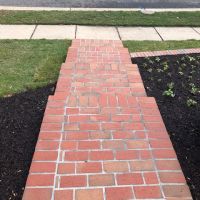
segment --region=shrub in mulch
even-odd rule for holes
[[[37,140],[47,101],[49,95],[53,95],[55,84],[53,84],[34,90],[29,91],[9,97],[3,98],[0,99],[0,200],[21,200],[23,193],[29,169],[34,151]]]
[[[141,75],[143,79],[147,95],[155,97],[167,129],[176,152],[183,171],[194,199],[200,199],[200,54],[188,54],[190,55],[167,56],[140,58],[133,58],[132,62],[138,64]]]

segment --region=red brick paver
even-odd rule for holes
[[[149,199],[192,199],[180,167],[175,153],[164,125],[154,98],[146,96],[143,84],[137,66],[132,64],[128,50],[124,48],[120,41],[89,40],[73,40],[72,45],[69,49],[66,61],[61,68],[56,90],[54,96],[50,96],[45,113],[26,186],[23,200],[91,200],[108,200]]]
[[[171,50],[155,51],[139,52],[137,52],[131,53],[131,57],[133,58],[138,57],[143,57],[158,56],[173,55],[187,54],[196,53],[200,53],[200,48],[193,48],[191,49],[185,49]]]

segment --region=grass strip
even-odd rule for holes
[[[70,25],[71,24],[84,25],[119,26],[200,26],[200,12],[157,12],[151,15],[144,14],[138,11],[103,11],[99,12],[95,11],[10,11],[0,10],[0,24],[66,24]]]
[[[129,50],[129,52],[134,52],[151,51],[168,50],[184,49],[193,48],[200,48],[200,40],[186,40],[184,41],[123,41],[124,46],[128,48]]]
[[[65,60],[67,49],[70,45],[71,41],[63,40],[0,40],[0,96],[10,95],[31,89],[32,89],[46,85],[50,83],[56,82],[61,64]]]

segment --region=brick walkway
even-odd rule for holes
[[[55,94],[49,98],[29,175],[27,182],[23,200],[117,200],[140,199],[191,199],[190,193],[187,186],[176,156],[164,125],[154,98],[146,96],[143,84],[137,66],[132,64],[130,58],[128,50],[123,47],[121,41],[79,40],[73,40],[72,45],[68,52],[66,62],[62,65]]]

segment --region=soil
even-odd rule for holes
[[[9,97],[3,98],[0,99],[0,166],[0,200],[21,200],[28,174],[29,169],[37,140],[42,120],[48,97],[48,96],[53,94],[54,90],[55,84],[52,84],[45,87],[34,90],[29,91]]]
[[[188,184],[192,193],[193,199],[198,200],[200,199],[200,54],[192,54],[190,55],[168,56],[141,58],[134,58],[132,62],[138,64],[142,78],[143,79],[147,95],[155,97],[167,129],[176,152],[183,171]]]

